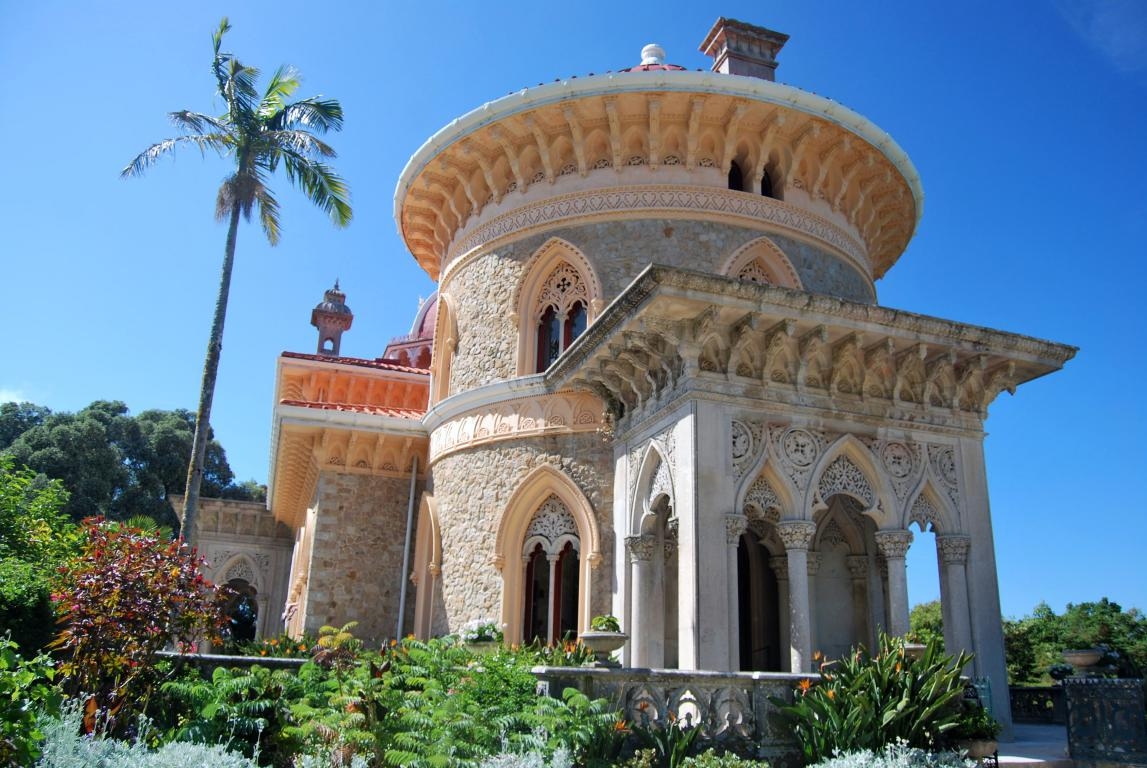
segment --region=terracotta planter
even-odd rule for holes
[[[1078,670],[1087,670],[1096,665],[1102,657],[1104,653],[1101,649],[1091,648],[1093,649],[1082,649],[1066,650],[1062,651],[1062,656],[1065,662],[1070,664]]]
[[[625,632],[589,631],[579,635],[579,641],[586,647],[595,653],[594,666],[621,666],[616,662],[611,660],[610,655],[624,646],[629,637]]]
[[[917,660],[922,658],[927,649],[926,645],[919,643],[905,643],[904,646],[905,657],[911,660]]]
[[[997,740],[991,739],[975,739],[961,742],[960,748],[967,753],[967,757],[974,759],[979,759],[993,756],[998,751],[998,744]]]

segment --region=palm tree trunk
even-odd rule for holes
[[[180,538],[194,547],[197,537],[195,527],[197,517],[200,488],[204,473],[205,458],[210,428],[210,416],[222,345],[222,340],[230,287],[240,212],[239,205],[233,205],[229,219],[229,225],[217,299],[205,361],[191,454],[180,522]]]

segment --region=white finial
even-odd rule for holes
[[[642,58],[641,65],[659,65],[664,63],[665,57],[665,51],[661,46],[655,43],[651,43],[643,47],[641,53]]]

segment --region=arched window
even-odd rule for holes
[[[544,372],[585,329],[587,325],[588,289],[579,272],[567,262],[562,262],[550,274],[543,286],[536,304],[536,347],[537,351],[536,372]]]
[[[762,175],[761,182],[761,195],[767,197],[774,198],[773,187],[770,176],[766,170]]]
[[[523,639],[528,642],[537,639],[551,644],[576,633],[579,590],[580,545],[573,516],[557,496],[551,495],[536,511],[527,530],[522,556],[525,571],[523,584],[525,591],[523,623]]]
[[[232,578],[226,583],[230,590],[230,595],[224,607],[224,614],[227,618],[225,633],[231,645],[236,646],[253,641],[257,635],[258,614],[257,591],[245,578]]]
[[[728,177],[728,187],[730,190],[743,191],[743,177],[741,169],[736,161],[731,161]]]

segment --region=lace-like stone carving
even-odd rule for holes
[[[753,443],[751,434],[744,424],[738,421],[733,421],[731,427],[730,433],[731,453],[734,463],[740,462],[751,454]]]
[[[769,426],[769,434],[781,467],[793,482],[797,489],[803,490],[808,488],[812,468],[817,458],[823,452],[826,437],[821,433],[799,428],[791,428],[787,425],[779,424]]]
[[[825,501],[839,493],[847,494],[865,502],[868,507],[872,507],[876,500],[875,495],[868,481],[861,470],[847,456],[840,456],[829,464],[821,476],[817,488],[820,498]]]
[[[818,546],[821,547],[837,547],[841,545],[847,545],[848,541],[843,531],[835,519],[831,519],[828,524],[821,533]]]
[[[959,509],[959,475],[956,460],[955,452],[951,446],[939,445],[928,445],[928,456],[934,475],[938,478],[955,507]]]
[[[913,539],[913,535],[910,531],[900,530],[889,530],[885,531],[877,531],[874,536],[878,549],[885,559],[904,559]]]
[[[763,516],[773,522],[778,521],[781,510],[780,500],[774,489],[765,477],[761,474],[753,483],[745,497],[744,504],[746,517],[752,517]]]
[[[948,534],[937,537],[937,547],[942,560],[946,564],[962,564],[966,563],[971,541],[969,536],[961,534]]]
[[[782,445],[785,456],[793,465],[800,467],[806,467],[812,464],[815,460],[818,452],[815,438],[808,431],[801,429],[792,429],[785,434]]]
[[[565,536],[570,536],[577,541],[577,525],[571,513],[556,495],[551,495],[536,511],[527,529],[525,538],[528,542],[538,536],[547,542],[546,551],[551,554],[556,553],[556,545],[559,539]]]
[[[666,461],[658,461],[648,497],[651,504],[655,500],[661,495],[665,495],[672,499],[674,498],[672,484],[668,466]]]
[[[762,267],[758,261],[754,260],[741,269],[737,276],[740,280],[759,284],[772,285],[773,281]]]
[[[638,536],[629,536],[625,538],[625,546],[631,563],[651,560],[656,548],[656,537],[650,534],[645,534]]]
[[[812,521],[790,520],[778,523],[775,527],[778,536],[786,550],[807,550],[815,533],[816,527]]]
[[[222,582],[226,583],[240,579],[252,585],[255,581],[255,575],[250,566],[246,560],[240,560],[231,566],[227,571]]]
[[[566,261],[556,267],[547,278],[539,294],[535,307],[535,316],[539,318],[544,314],[547,308],[553,308],[555,312],[564,317],[576,302],[581,302],[587,309],[589,305],[588,287],[578,270]]]
[[[920,494],[914,501],[909,514],[909,520],[918,523],[925,531],[930,526],[935,530],[937,521],[939,520],[939,514],[935,507],[931,502],[924,494]]]

